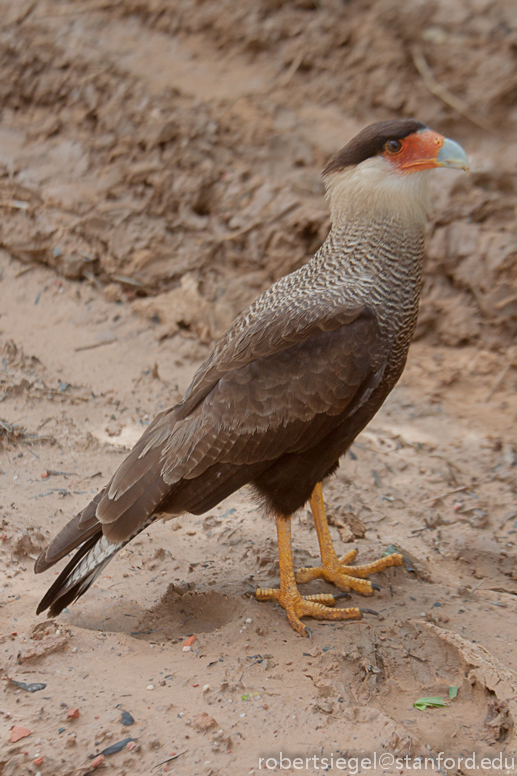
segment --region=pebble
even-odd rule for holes
[[[122,725],[129,726],[134,724],[134,719],[130,713],[126,711],[125,710],[122,714],[121,721]]]
[[[13,684],[22,689],[28,692],[33,693],[45,689],[47,685],[44,683],[26,683],[17,681],[13,679],[8,680]]]
[[[12,729],[10,739],[10,743],[14,743],[21,739],[31,735],[31,731],[25,727],[16,725]]]
[[[187,637],[183,643],[182,647],[182,651],[186,652],[191,651],[191,648],[197,639],[198,638],[194,635],[190,635],[192,636]]]
[[[154,690],[154,686],[153,684],[149,684],[146,689],[149,690]]]
[[[113,754],[117,753],[123,750],[127,746],[131,743],[135,741],[135,739],[130,738],[126,738],[118,742],[109,746],[102,750],[101,754],[105,756],[109,756]]]

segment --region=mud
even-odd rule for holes
[[[515,10],[512,3],[461,2],[449,3],[247,3],[173,4],[156,2],[76,4],[51,0],[38,3],[4,3],[7,20],[1,31],[0,201],[3,213],[0,243],[21,261],[46,263],[68,278],[87,278],[103,289],[109,299],[131,299],[177,288],[185,275],[192,275],[207,306],[222,301],[226,315],[216,323],[204,314],[205,336],[216,337],[230,319],[273,280],[307,261],[324,238],[329,223],[319,174],[325,159],[367,121],[393,115],[414,115],[463,142],[471,155],[473,172],[469,179],[452,175],[437,185],[437,208],[431,228],[419,335],[450,346],[479,343],[495,348],[510,344],[517,322],[515,255],[517,77],[515,65]],[[462,112],[431,93],[436,83]],[[423,56],[432,83],[416,69]]]

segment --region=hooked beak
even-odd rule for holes
[[[454,168],[469,171],[469,164],[467,156],[463,148],[457,143],[430,129],[425,129],[408,136],[403,142],[402,153],[389,157],[394,167],[404,174],[440,167]]]
[[[450,139],[446,138],[436,158],[435,163],[435,167],[446,167],[460,169],[469,172],[469,162],[466,154],[463,148],[456,142]]]

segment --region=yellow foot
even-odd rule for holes
[[[310,635],[310,632],[299,619],[305,615],[320,620],[329,620],[362,619],[361,610],[356,607],[332,609],[336,602],[336,596],[326,594],[314,595],[303,597],[297,592],[291,590],[273,589],[258,589],[255,594],[257,599],[261,601],[277,601],[286,611],[288,622],[302,636]]]
[[[334,584],[341,590],[352,589],[364,595],[369,595],[373,593],[374,587],[366,578],[371,574],[379,572],[389,567],[403,565],[403,556],[399,553],[395,553],[368,564],[353,566],[346,565],[356,559],[358,551],[354,549],[341,558],[329,553],[324,557],[322,566],[302,568],[296,571],[296,583],[305,583],[318,578],[322,578]]]

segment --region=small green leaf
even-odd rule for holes
[[[456,686],[450,686],[449,689],[449,697],[450,699],[454,699],[458,694],[458,687]]]
[[[245,702],[249,701],[256,697],[260,697],[259,693],[257,692],[252,692],[241,695],[241,700]]]
[[[394,545],[390,544],[383,553],[381,557],[385,557],[392,554],[397,553],[399,552],[398,548]]]
[[[446,707],[447,705],[443,698],[439,697],[423,697],[418,699],[414,702],[413,706],[420,710],[424,711],[428,708],[441,707]]]

